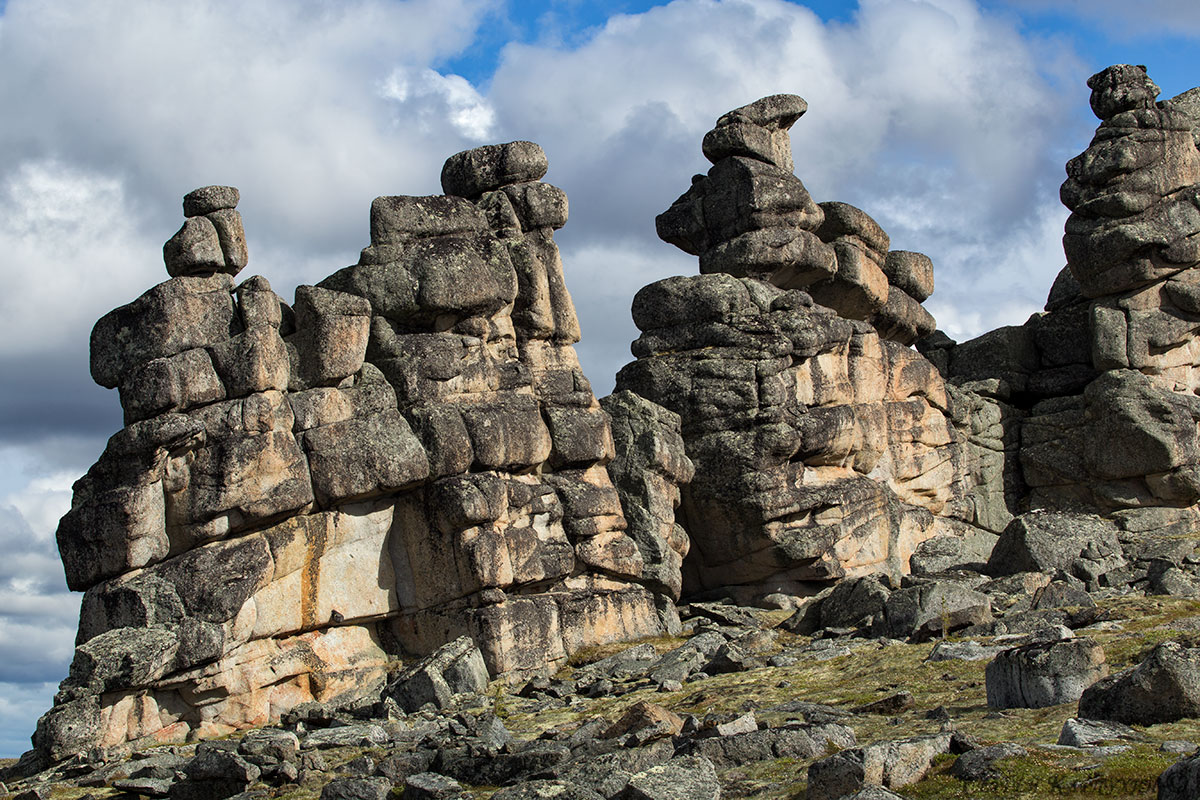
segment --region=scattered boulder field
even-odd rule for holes
[[[545,181],[547,155],[532,141],[490,145],[452,155],[442,168],[442,196],[379,196],[370,207],[370,242],[356,262],[285,301],[262,276],[234,281],[250,261],[234,187],[204,186],[183,198],[184,224],[162,249],[169,280],[101,318],[91,334],[92,378],[118,391],[126,422],[75,489],[56,536],[70,588],[84,593],[73,664],[25,755],[0,766],[0,795],[25,800],[115,798],[707,800],[736,797],[881,800],[888,798],[1200,797],[1200,88],[1163,101],[1143,66],[1114,65],[1087,81],[1099,127],[1087,150],[1067,163],[1065,258],[1042,313],[964,343],[951,341],[921,304],[934,292],[932,259],[900,249],[867,212],[840,201],[816,202],[794,172],[789,130],[808,110],[800,96],[775,94],[722,115],[701,146],[712,167],[655,220],[659,238],[699,258],[699,273],[652,282],[631,300],[639,336],[610,396],[597,399],[573,349],[581,336],[554,233],[568,221],[567,194]]]

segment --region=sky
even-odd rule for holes
[[[1088,109],[1087,77],[1112,63],[1145,64],[1167,98],[1199,84],[1200,5],[1191,0],[829,0],[628,0],[346,0],[190,0],[0,0],[0,424],[0,696],[0,758],[20,754],[70,661],[80,595],[67,592],[52,534],[70,503],[70,489],[122,424],[117,395],[89,381],[87,341],[94,320],[165,279],[160,247],[182,224],[181,197],[198,185],[238,185],[251,262],[241,277],[263,274],[283,297],[353,262],[368,239],[368,205],[379,194],[438,194],[441,163],[452,153],[482,144],[530,138],[544,146],[551,168],[545,179],[567,190],[572,218],[557,237],[584,333],[578,352],[597,395],[607,394],[635,336],[628,309],[637,288],[665,276],[697,273],[696,260],[657,240],[652,222],[706,167],[700,139],[722,113],[766,95],[785,91],[806,97],[810,111],[791,129],[797,173],[817,201],[840,200],[862,207],[887,229],[894,248],[926,252],[934,261],[937,289],[926,305],[949,335],[960,341],[1037,313],[1064,259],[1060,240],[1067,211],[1057,201],[1065,161],[1085,148],[1097,122]]]

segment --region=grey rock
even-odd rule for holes
[[[1189,649],[1175,642],[1166,642],[1155,647],[1141,664],[1096,683],[1080,696],[1079,716],[1086,719],[1107,720],[1128,724],[1149,725],[1200,716],[1200,648]]]
[[[701,755],[709,759],[719,770],[755,762],[784,758],[807,760],[823,754],[830,747],[853,747],[856,743],[853,731],[842,725],[826,723],[821,725],[791,724],[782,727],[748,731],[732,735],[693,739],[681,748],[679,753]]]
[[[869,703],[852,708],[852,712],[858,714],[896,715],[915,706],[915,699],[911,692],[904,690]]]
[[[608,464],[608,471],[619,494],[623,511],[628,523],[627,534],[636,542],[643,559],[643,578],[654,582],[673,599],[679,599],[682,586],[682,563],[690,548],[690,540],[676,520],[676,510],[680,501],[679,487],[691,481],[695,467],[686,454],[684,442],[680,434],[681,422],[678,415],[631,392],[623,391],[604,398],[600,401],[610,420],[615,456]]]
[[[377,723],[356,723],[312,730],[305,735],[302,743],[304,748],[326,749],[340,747],[375,747],[385,744],[389,739],[387,732]]]
[[[566,193],[557,187],[543,182],[527,182],[507,185],[503,187],[503,191],[508,198],[521,225],[522,230],[527,232],[541,228],[559,229],[564,226],[568,218],[568,201]]]
[[[211,743],[202,743],[195,756],[184,769],[187,779],[172,785],[171,796],[187,800],[205,798],[223,798],[230,797],[243,791],[261,775],[259,768],[234,753],[213,747]]]
[[[658,658],[657,650],[651,644],[643,643],[582,666],[580,670],[588,673],[608,677],[625,679],[643,676]]]
[[[985,564],[994,548],[997,540],[996,534],[971,527],[962,535],[945,535],[933,537],[919,544],[910,559],[911,573],[917,575],[927,575],[947,570],[968,568],[973,565]]]
[[[289,356],[283,340],[275,329],[269,326],[258,326],[212,346],[209,350],[213,365],[229,398],[242,398],[252,394],[275,390],[282,391],[288,389],[290,374]]]
[[[183,199],[183,212],[185,217],[194,217],[206,215],[220,210],[236,208],[240,200],[240,193],[236,187],[215,185],[198,188],[185,195]]]
[[[98,696],[90,695],[57,704],[39,719],[32,740],[35,750],[43,754],[52,761],[58,761],[89,748],[102,734],[102,719]]]
[[[820,603],[820,627],[825,628],[858,626],[865,623],[869,625],[873,618],[883,613],[891,593],[891,588],[885,576],[871,575],[839,582],[828,596]]]
[[[361,369],[366,355],[370,328],[371,306],[367,300],[359,296],[311,286],[298,286],[294,311],[298,331],[293,340],[298,358],[295,370],[305,387],[322,386],[335,386]]]
[[[231,275],[235,275],[248,265],[248,252],[242,218],[239,212],[229,209],[213,211],[205,217],[214,227],[217,234],[223,261],[222,271]]]
[[[888,291],[886,303],[868,319],[882,338],[908,346],[933,332],[936,328],[936,319],[915,299],[896,287],[891,287]]]
[[[1150,584],[1150,591],[1155,594],[1183,597],[1195,597],[1200,596],[1200,582],[1193,576],[1176,566],[1168,566],[1164,569],[1151,569],[1149,574]]]
[[[952,660],[977,661],[982,660],[992,660],[1004,647],[985,646],[974,640],[958,641],[940,641],[936,643],[926,660],[933,662]]]
[[[908,251],[890,250],[887,255],[882,269],[888,278],[889,283],[919,302],[924,302],[934,291],[933,265],[929,257],[921,253]]]
[[[586,787],[565,780],[533,780],[502,789],[491,796],[496,800],[603,800],[604,796]]]
[[[551,772],[557,766],[569,758],[571,753],[569,747],[563,743],[536,741],[496,753],[465,748],[444,748],[440,750],[434,764],[434,769],[438,772],[472,784],[497,785],[509,785]]]
[[[140,778],[126,778],[113,781],[112,787],[121,791],[147,797],[166,797],[170,795],[171,788],[176,781],[164,778],[138,777]]]
[[[209,346],[228,339],[233,318],[232,281],[227,275],[220,274],[209,277],[178,277],[153,287],[132,303],[109,312],[96,323],[91,336],[91,373],[97,383],[107,388],[115,388],[134,369],[154,359],[170,357],[191,349]]]
[[[808,193],[801,180],[788,170],[760,160],[739,156],[732,156],[721,160],[710,169],[707,176],[698,181],[665,212],[656,218],[656,228],[660,238],[694,255],[699,255],[742,234],[757,230],[792,227],[811,232],[821,223],[824,214]],[[798,264],[797,276],[808,276],[808,264]]]
[[[1159,777],[1157,782],[1158,800],[1186,800],[1200,796],[1200,752],[1181,759],[1166,769]]]
[[[701,756],[678,756],[663,764],[653,766],[632,776],[629,782],[618,796],[619,800],[718,800],[721,795],[721,788],[712,762]]]
[[[323,787],[320,796],[321,800],[385,800],[390,796],[392,787],[390,782],[381,778],[351,777],[340,777],[332,780]]]
[[[404,796],[410,800],[448,800],[459,797],[462,792],[462,786],[454,779],[437,773],[425,772],[409,776],[404,783]]]
[[[880,786],[867,786],[850,795],[846,795],[844,800],[903,800],[902,796],[892,792]]]
[[[1079,607],[1090,607],[1095,606],[1095,602],[1083,588],[1064,581],[1056,580],[1037,590],[1033,595],[1031,608],[1036,609]]]
[[[429,771],[433,764],[436,757],[436,752],[428,749],[418,749],[411,752],[402,752],[394,753],[380,760],[377,766],[377,772],[388,779],[395,785],[403,785],[406,779],[410,776]]]
[[[938,580],[925,582],[890,593],[885,606],[883,628],[891,638],[910,638],[916,641],[923,641],[964,628],[985,623],[992,619],[990,598],[954,581]]]
[[[443,167],[441,179],[443,189],[446,194],[473,199],[488,191],[512,184],[538,180],[547,172],[548,164],[543,148],[532,142],[518,141],[499,145],[489,145],[458,153],[448,158]]]
[[[1024,326],[1004,326],[955,346],[950,354],[948,369],[949,377],[960,382],[993,379],[1001,379],[1012,391],[1023,392],[1028,388],[1029,376],[1038,370],[1040,362],[1030,331]]]
[[[660,684],[668,680],[681,682],[700,670],[716,653],[719,648],[726,643],[725,637],[715,632],[705,632],[694,636],[682,645],[663,654],[649,667],[648,674],[651,680]]]
[[[1143,737],[1125,724],[1109,721],[1072,718],[1066,721],[1061,730],[1057,743],[1061,745],[1084,748],[1107,742],[1123,740],[1130,741],[1140,741]]]
[[[555,777],[590,789],[607,798],[613,797],[623,790],[633,775],[653,766],[666,762],[675,755],[675,748],[670,740],[658,740],[636,748],[623,748],[612,752],[595,754],[584,748],[570,761],[553,769]]]
[[[201,348],[194,348],[170,357],[154,359],[135,367],[125,378],[119,387],[121,402],[127,425],[167,412],[188,410],[194,407],[226,398],[226,390],[215,370],[208,351]]]
[[[489,678],[488,671],[478,647],[470,638],[464,636],[444,645],[425,658],[405,670],[385,687],[383,696],[393,698],[406,711],[413,712],[430,702],[437,708],[450,707],[454,694],[479,694],[486,691]]]
[[[863,210],[844,202],[831,201],[819,204],[824,214],[824,219],[817,233],[823,241],[829,242],[842,237],[853,237],[859,239],[870,249],[886,255],[890,246],[890,239],[879,224]]]
[[[705,135],[702,145],[704,156],[714,163],[731,156],[746,156],[767,162],[790,172],[794,166],[787,131],[807,109],[807,103],[799,96],[782,94],[766,97],[722,115],[718,120],[715,128]]]
[[[1010,758],[1021,758],[1028,755],[1027,749],[1012,742],[1002,742],[997,744],[972,750],[959,756],[950,770],[950,774],[961,780],[970,781],[982,781],[999,779],[1000,774],[994,767],[995,762]]]
[[[473,203],[456,196],[381,196],[373,200],[370,212],[370,237],[374,251],[382,254],[382,247],[389,245],[401,245],[414,239],[484,232],[487,228],[487,220]]]
[[[218,230],[213,221],[206,217],[193,217],[187,219],[182,227],[163,245],[163,257],[168,274],[173,278],[185,276],[205,277],[226,271],[226,260]]]
[[[808,800],[836,800],[871,786],[879,786],[891,789],[902,787],[920,780],[926,773],[937,755],[949,752],[951,735],[946,733],[885,742],[844,750],[812,763],[808,770]]]
[[[1086,581],[1093,581],[1101,575],[1124,565],[1125,561],[1115,525],[1099,517],[1083,514],[1034,512],[1015,518],[1002,533],[988,561],[988,571],[994,575],[1009,575],[1024,572],[1052,572],[1059,569]]]
[[[275,761],[289,761],[294,759],[299,751],[299,740],[294,732],[272,728],[262,728],[249,731],[243,735],[238,746],[238,751],[241,755],[251,758],[263,758]]]
[[[1109,673],[1102,648],[1090,639],[1080,638],[1050,642],[1037,642],[1001,652],[986,668],[986,680],[988,706],[995,709],[1014,708],[1040,708],[1078,700],[1090,686]]]
[[[430,473],[426,452],[401,414],[393,409],[364,418],[336,422],[306,431],[301,437],[311,473],[314,498],[323,507],[328,508],[344,502],[411,487],[425,480]]]
[[[1168,473],[1156,479],[1149,489],[1164,504],[1191,504],[1200,494],[1200,479],[1197,467],[1200,462],[1200,442],[1194,430],[1196,422],[1200,417],[1200,401],[1156,385],[1147,376],[1132,370],[1117,370],[1106,373],[1091,384],[1085,393],[1088,404],[1088,419],[1095,424],[1084,451],[1085,464],[1092,475],[1101,480],[1119,480]]]
[[[146,686],[170,672],[175,664],[178,639],[173,631],[163,628],[119,628],[96,636],[77,648],[65,684],[97,694],[120,689]]]

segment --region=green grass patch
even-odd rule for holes
[[[1128,800],[1153,800],[1157,794],[1156,781],[1161,772],[1178,757],[1158,752],[1147,746],[1138,746],[1125,753],[1105,758],[1093,758],[1085,754],[1053,752],[1034,750],[1025,758],[1001,760],[994,765],[1000,777],[994,780],[974,782],[961,781],[948,774],[954,759],[941,760],[924,780],[902,789],[904,796],[913,800],[950,800],[954,798],[972,798],[976,800],[1041,800],[1049,797],[1082,800],[1097,798]]]

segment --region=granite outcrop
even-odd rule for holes
[[[758,628],[751,613],[710,600],[800,610],[780,627],[791,635],[927,641],[953,631],[1001,639],[1097,623],[1096,599],[1141,593],[1200,596],[1194,533],[1200,526],[1200,149],[1200,89],[1160,103],[1144,68],[1117,64],[1088,81],[1100,126],[1088,150],[1067,164],[1065,266],[1039,315],[959,344],[940,332],[922,304],[933,292],[933,262],[922,253],[892,249],[889,234],[862,208],[812,198],[794,169],[788,132],[808,108],[797,95],[772,95],[721,116],[701,144],[711,168],[655,220],[659,237],[698,258],[699,274],[661,279],[636,293],[631,312],[640,334],[610,396],[597,400],[573,350],[581,335],[554,234],[568,220],[566,193],[543,181],[548,159],[531,141],[491,145],[452,155],[442,169],[443,196],[380,196],[370,206],[370,242],[355,263],[284,300],[262,276],[234,280],[249,261],[235,188],[207,186],[184,197],[184,224],[162,250],[170,279],[100,319],[91,335],[92,378],[119,393],[125,425],[79,482],[57,534],[69,588],[84,593],[74,663],[33,739],[43,762],[216,737],[285,720],[298,709],[370,707],[369,715],[453,709],[457,691],[480,697],[491,682],[598,698],[629,669],[667,693],[698,677],[760,668],[764,630],[735,638],[702,632],[661,657],[648,643],[560,692],[550,677],[588,647],[681,632],[677,604],[718,625]],[[1092,641],[1055,634],[1011,646],[940,643],[931,658],[994,658],[987,687],[997,706],[1040,706],[1073,700],[1119,722],[1135,682],[1168,668],[1112,675]],[[891,742],[924,753],[902,780],[869,766],[894,750],[866,747],[815,765],[817,784],[906,785],[950,744]],[[687,743],[674,758],[706,787],[720,747]],[[674,719],[633,720],[656,739]],[[203,784],[207,760],[234,756],[213,750],[187,779]]]
[[[462,152],[445,163],[442,197],[377,197],[370,209],[370,242],[356,263],[284,301],[261,275],[234,282],[248,258],[234,188],[209,186],[186,195],[184,227],[163,247],[169,280],[99,320],[92,334],[92,373],[98,384],[119,389],[126,425],[80,482],[57,534],[69,587],[84,594],[75,658],[52,708],[39,725],[34,744],[52,760],[83,749],[205,738],[271,722],[301,703],[343,701],[381,686],[396,659],[426,654],[458,636],[476,643],[487,675],[517,678],[554,671],[582,647],[676,630],[680,564],[689,540],[673,519],[675,485],[691,475],[671,414],[636,398],[619,405],[620,436],[645,439],[649,447],[624,448],[615,473],[642,493],[631,531],[606,465],[617,455],[609,418],[596,399],[573,351],[580,332],[553,234],[568,219],[566,194],[540,179],[549,167],[541,148],[528,141]],[[656,465],[662,480],[641,474]]]

